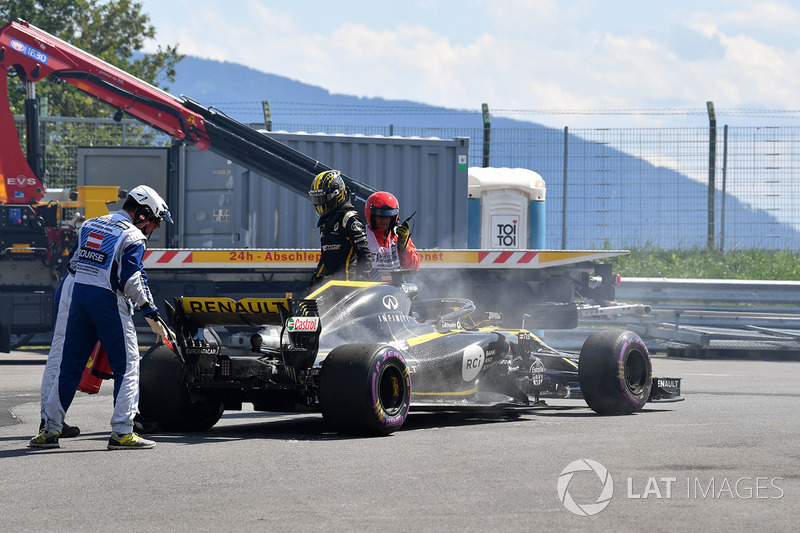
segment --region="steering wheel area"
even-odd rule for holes
[[[467,329],[474,327],[473,321],[469,316],[476,308],[475,304],[471,300],[463,298],[439,298],[414,301],[411,310],[412,315],[416,316],[421,321],[434,321],[439,325],[446,329],[458,329],[462,328]]]

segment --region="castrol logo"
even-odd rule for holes
[[[317,331],[319,324],[319,317],[292,317],[287,320],[286,327],[289,332],[312,332]]]

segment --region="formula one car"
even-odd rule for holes
[[[262,411],[320,411],[330,428],[345,434],[384,435],[401,428],[410,410],[500,409],[529,408],[543,403],[543,397],[584,398],[591,409],[602,415],[628,414],[641,409],[647,401],[680,401],[680,378],[654,379],[648,350],[642,340],[631,331],[611,330],[596,333],[586,341],[579,355],[553,350],[529,331],[500,329],[501,315],[489,313],[480,323],[473,318],[474,303],[466,299],[417,299],[418,288],[412,283],[330,282],[303,299],[248,298],[237,301],[224,298],[175,298],[175,305],[167,308],[168,322],[174,332],[173,342],[157,344],[141,360],[140,412],[146,420],[158,422],[162,429],[200,431],[212,427],[226,410],[240,410],[245,401]],[[215,327],[241,328],[252,332],[249,350],[223,347]]]

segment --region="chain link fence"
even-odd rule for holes
[[[74,188],[77,184],[78,175],[77,160],[78,149],[82,147],[121,146],[170,146],[172,137],[134,120],[126,119],[117,122],[112,119],[80,118],[40,117],[40,132],[44,157],[43,165],[45,182],[48,188]],[[16,117],[16,124],[21,144],[25,147],[25,120],[21,117]]]
[[[398,126],[384,127],[275,123],[274,131],[414,137],[470,137],[469,166],[483,166],[485,156],[493,167],[529,168],[541,174],[547,184],[547,247],[564,249],[691,248],[797,250],[800,246],[800,186],[797,176],[800,165],[800,127],[717,127],[714,136],[709,128],[668,128],[556,129],[541,127],[491,129],[488,153],[484,151],[484,128],[422,128]],[[77,149],[81,146],[169,146],[170,137],[133,120],[46,118],[42,118],[42,140],[45,151],[45,176],[48,187],[74,187],[77,182]],[[20,116],[17,125],[24,144],[25,124]]]

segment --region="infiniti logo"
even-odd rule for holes
[[[388,295],[382,299],[383,306],[390,310],[394,310],[398,309],[399,305],[398,301],[394,296]]]

